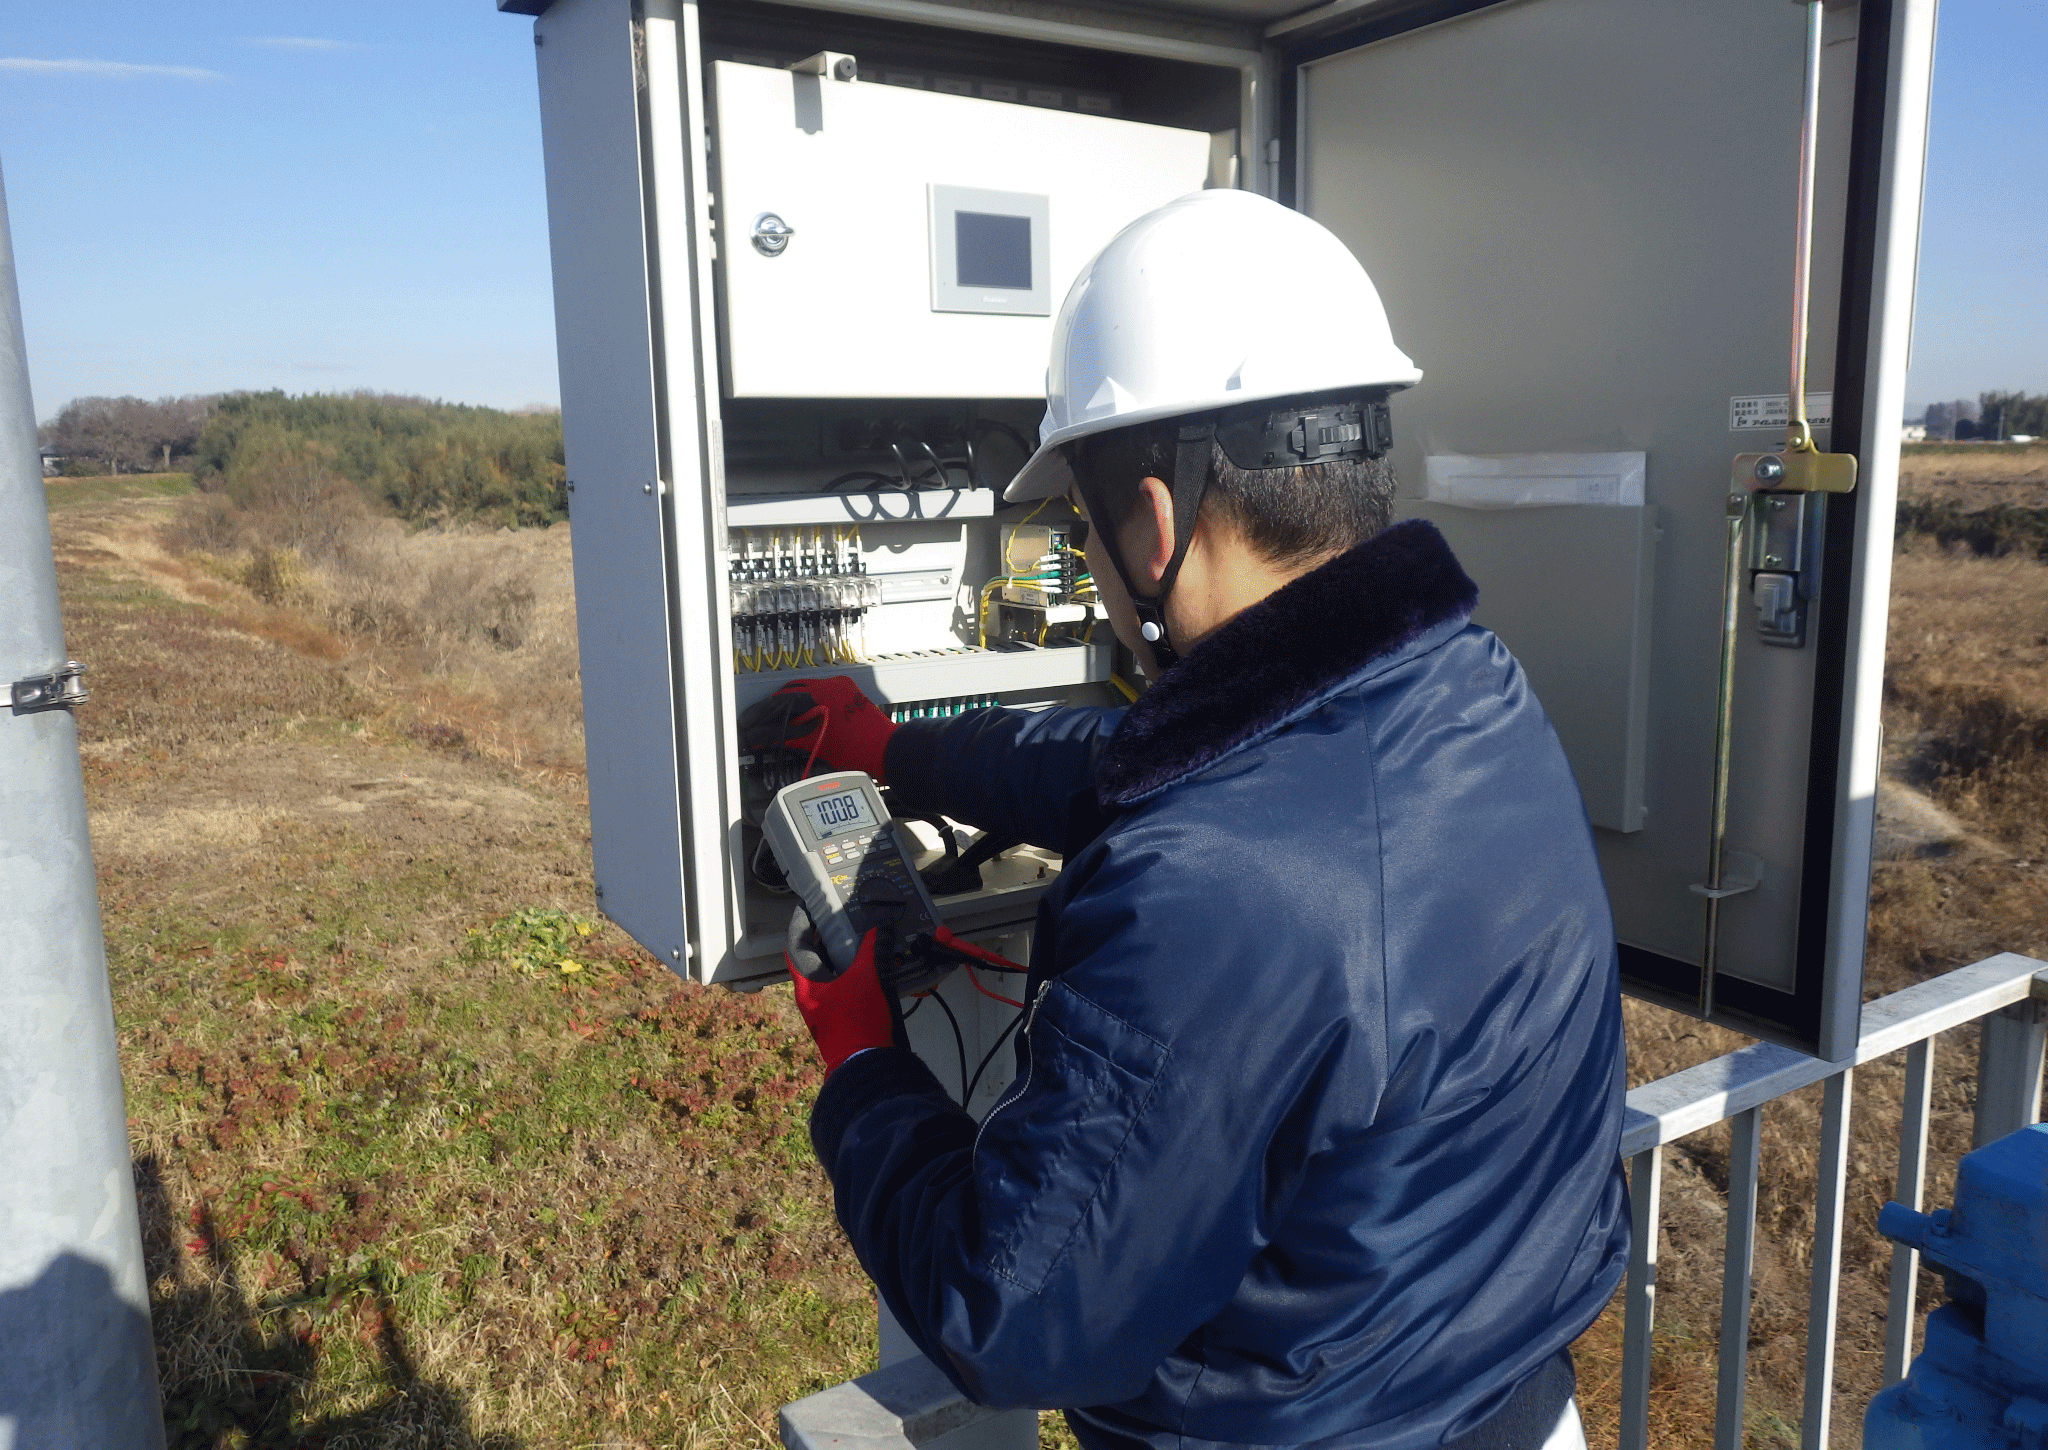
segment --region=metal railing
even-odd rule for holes
[[[1774,1045],[1753,1045],[1629,1092],[1622,1151],[1630,1166],[1634,1240],[1625,1289],[1620,1450],[1647,1450],[1653,1316],[1655,1300],[1663,1146],[1727,1120],[1732,1125],[1713,1450],[1738,1450],[1743,1441],[1751,1276],[1754,1255],[1761,1107],[1814,1082],[1824,1088],[1807,1333],[1801,1450],[1825,1450],[1829,1443],[1852,1086],[1855,1068],[1902,1050],[1907,1054],[1896,1199],[1917,1211],[1922,1205],[1934,1063],[1933,1040],[1939,1033],[1983,1019],[1973,1144],[1980,1145],[2038,1120],[2048,991],[2048,963],[2008,952],[1865,1004],[1857,1053],[1848,1061],[1826,1062]],[[1902,1377],[1913,1353],[1916,1252],[1897,1247],[1893,1255],[1883,1371],[1888,1384]]]
[[[1740,1450],[1743,1440],[1751,1279],[1754,1260],[1761,1108],[1801,1087],[1823,1084],[1823,1106],[1808,1320],[1802,1450],[1825,1450],[1829,1442],[1853,1076],[1856,1068],[1896,1052],[1907,1053],[1896,1200],[1921,1208],[1937,1034],[1982,1020],[1973,1144],[1980,1145],[2038,1120],[2048,1020],[2048,963],[2008,952],[1865,1004],[1860,1044],[1853,1058],[1829,1063],[1774,1045],[1753,1045],[1637,1088],[1628,1094],[1621,1151],[1630,1171],[1634,1240],[1625,1286],[1619,1450],[1647,1450],[1663,1148],[1727,1120],[1732,1126],[1713,1450]],[[994,1413],[964,1400],[932,1365],[915,1357],[793,1403],[782,1410],[781,1433],[789,1450],[860,1447],[864,1450],[908,1450],[994,1418]],[[1894,1248],[1883,1367],[1887,1384],[1902,1378],[1913,1353],[1916,1252]],[[965,1449],[967,1437],[946,1441]]]

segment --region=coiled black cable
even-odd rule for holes
[[[879,487],[895,488],[897,480],[890,475],[870,470],[856,470],[838,476],[825,485],[824,492],[840,492],[853,483],[861,482],[873,484]]]

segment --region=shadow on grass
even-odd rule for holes
[[[342,1324],[334,1333],[355,1335],[374,1347],[380,1369],[381,1397],[364,1408],[322,1415],[313,1410],[324,1338],[309,1319],[295,1327],[267,1330],[239,1278],[209,1209],[201,1209],[196,1226],[213,1274],[209,1282],[183,1285],[153,1295],[152,1316],[163,1383],[163,1414],[168,1450],[313,1450],[317,1447],[403,1446],[429,1450],[520,1450],[520,1441],[502,1434],[476,1435],[466,1401],[454,1388],[421,1376],[397,1320],[393,1303],[381,1289],[356,1290],[351,1297],[367,1300],[370,1312],[356,1316],[360,1330]],[[176,1283],[177,1236],[156,1160],[145,1157],[135,1163],[146,1263],[151,1284]]]

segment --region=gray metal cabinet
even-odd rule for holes
[[[719,65],[789,70],[792,128],[830,120],[834,84],[889,86],[1010,106],[1058,146],[1092,113],[1208,137],[1203,180],[1265,190],[1325,221],[1365,261],[1425,381],[1393,402],[1404,509],[1443,526],[1482,585],[1481,615],[1521,656],[1579,772],[1602,851],[1631,991],[1833,1058],[1856,1041],[1894,484],[1913,283],[1933,10],[1928,0],[1867,0],[1825,10],[1809,360],[1823,445],[1857,456],[1858,488],[1807,507],[1799,638],[1764,639],[1746,577],[1734,675],[1724,884],[1715,970],[1703,969],[1726,511],[1733,455],[1771,446],[1785,380],[1805,14],[1782,0],[1528,0],[1493,5],[1340,0],[1298,13],[1253,0],[1128,12],[1106,6],[843,0],[807,5],[628,0],[500,0],[536,19],[583,660],[593,823],[602,906],[648,947],[703,982],[772,977],[772,912],[752,878],[734,714],[779,672],[736,668],[731,585],[736,530],[804,495],[811,529],[842,526],[785,453],[804,428],[822,438],[806,467],[828,469],[863,385],[804,382],[811,399],[770,404],[778,348],[803,356],[807,328],[871,338],[872,398],[902,398],[900,344],[971,324],[1004,365],[956,369],[980,395],[920,400],[965,437],[982,425],[1032,432],[1033,402],[1014,381],[1045,337],[1043,316],[950,316],[880,285],[830,315],[783,315],[770,338],[749,333],[739,388],[731,328],[755,326],[721,292],[759,217],[720,214]],[[900,592],[939,579],[958,649],[869,661],[855,672],[888,702],[1108,700],[1109,649],[979,651],[967,591],[1001,575],[1014,518],[965,487],[913,497],[954,511],[901,534]],[[948,908],[980,930],[1021,929],[1056,862],[1035,858]],[[915,157],[877,146],[867,162],[899,192]],[[1004,183],[993,174],[922,179],[1036,194],[1055,182]],[[837,55],[858,56],[859,80],[834,80]],[[861,536],[881,568],[883,523]],[[1485,475],[1476,493],[1438,482]]]

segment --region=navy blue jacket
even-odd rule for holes
[[[811,1128],[851,1244],[898,1322],[965,1393],[988,1406],[1068,1407],[1084,1445],[1437,1447],[1479,1427],[1595,1318],[1623,1271],[1629,1230],[1618,1153],[1624,1084],[1616,958],[1610,916],[1576,782],[1519,666],[1496,638],[1468,621],[1477,592],[1433,527],[1400,523],[1242,612],[1193,650],[1129,710],[990,711],[900,727],[888,747],[888,780],[902,801],[1062,852],[1067,860],[1039,915],[1016,1080],[978,1129],[916,1058],[893,1048],[861,1054],[827,1079]]]

